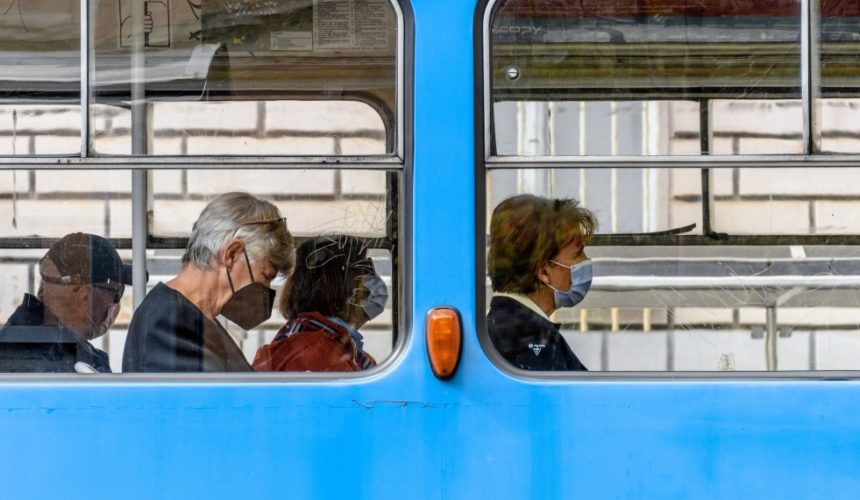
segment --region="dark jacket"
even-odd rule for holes
[[[243,353],[222,326],[206,317],[202,311],[180,293],[159,282],[150,292],[133,315],[126,341],[123,359],[123,372],[223,372],[252,370]]]
[[[108,353],[94,347],[88,342],[79,338],[69,329],[55,325],[45,325],[45,305],[36,297],[30,294],[25,294],[21,304],[10,317],[5,326],[0,329],[0,347],[4,352],[0,357],[3,361],[0,365],[0,371],[55,372],[74,372],[74,362],[78,361],[86,363],[99,372],[111,373]],[[32,327],[32,342],[9,341],[13,327]],[[74,360],[65,361],[67,347],[74,351]],[[6,355],[24,357],[28,359],[6,359]],[[62,341],[39,341],[38,336]]]
[[[524,370],[556,371],[569,370],[583,371],[587,369],[576,356],[560,333],[558,324],[550,322],[514,299],[507,297],[492,297],[487,322],[490,339],[497,350],[512,365]]]
[[[369,354],[358,349],[353,336],[345,327],[316,312],[307,312],[298,314],[281,329],[271,344],[263,345],[257,352],[253,365],[256,371],[310,371],[314,372],[333,371],[357,371],[375,366],[376,362]]]

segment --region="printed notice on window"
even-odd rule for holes
[[[355,14],[355,36],[356,48],[363,51],[388,51],[389,31],[389,6],[386,0],[357,0]]]
[[[387,0],[314,0],[313,41],[313,49],[319,51],[329,50],[342,51],[389,51],[389,5]]]
[[[314,50],[351,50],[354,46],[354,26],[353,22],[354,12],[352,0],[314,0]]]
[[[272,31],[270,35],[270,40],[271,50],[278,51],[309,51],[313,50],[313,36],[311,31]]]

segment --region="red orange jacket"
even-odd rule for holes
[[[316,312],[299,313],[278,332],[272,343],[263,346],[258,349],[253,364],[254,369],[258,371],[310,371],[314,372],[337,371],[357,371],[377,363],[368,353],[359,353],[351,336],[347,329]]]

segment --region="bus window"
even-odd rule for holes
[[[754,154],[802,153],[801,59],[800,46],[800,3],[792,1],[734,4],[722,2],[662,2],[591,4],[569,1],[547,3],[522,0],[496,1],[490,28],[493,128],[492,153],[499,156],[733,155],[745,153],[733,146],[734,136],[745,135],[765,139]]]
[[[206,0],[200,3],[150,2],[141,22],[146,23],[142,72],[132,75],[132,2],[95,3],[93,107],[92,145],[97,155],[132,155],[130,102],[136,99],[146,102],[145,123],[147,135],[146,153],[157,155],[294,155],[298,156],[387,155],[395,152],[397,101],[397,18],[388,0],[363,0],[332,5],[305,0],[262,4],[246,1],[218,2]]]
[[[380,156],[387,154],[385,125],[376,110],[365,103],[354,101],[243,101],[239,102],[156,102],[151,105],[154,133],[149,145],[153,155],[209,155]],[[97,127],[92,141],[98,154],[109,155],[127,154],[131,151],[130,110],[117,106],[97,105],[93,108]]]
[[[382,363],[392,352],[397,340],[396,305],[400,293],[397,287],[397,231],[393,214],[397,212],[397,172],[358,170],[225,170],[213,171],[190,169],[185,171],[154,170],[152,180],[152,219],[150,228],[153,244],[159,247],[149,256],[147,266],[150,272],[149,291],[175,277],[182,269],[181,257],[190,231],[205,206],[224,192],[238,190],[273,203],[284,217],[297,247],[301,247],[306,241],[319,238],[341,242],[337,254],[345,254],[346,239],[353,238],[370,267],[386,286],[387,299],[373,317],[361,322],[359,345],[378,363]],[[270,318],[250,329],[245,329],[224,317],[222,323],[242,350],[249,364],[253,362],[259,349],[271,343],[288,320],[278,308],[283,294],[291,284],[292,276],[281,276],[272,283],[279,293]],[[123,354],[123,347],[127,346],[125,330],[115,334],[117,355]],[[296,261],[294,273],[307,266],[307,261]],[[324,288],[324,280],[314,286]]]
[[[0,75],[0,155],[8,156],[47,155],[78,153],[81,147],[79,136],[81,124],[80,103],[80,28],[79,20],[80,2],[71,0],[53,1],[17,2],[0,16],[0,65],[3,69]]]
[[[0,273],[4,278],[0,302],[0,372],[74,372],[75,362],[83,362],[99,372],[110,372],[113,365],[109,355],[110,331],[128,323],[132,309],[133,297],[129,268],[123,264],[131,258],[126,242],[131,235],[130,212],[130,172],[126,170],[101,171],[81,170],[70,172],[43,170],[4,171],[0,190],[3,200],[0,215]]]
[[[396,221],[398,173],[366,170],[157,170],[151,171],[149,247],[146,266],[149,275],[148,292],[177,276],[182,267],[181,258],[191,230],[203,207],[222,193],[239,190],[273,203],[284,217],[298,247],[311,238],[356,242],[356,266],[363,266],[361,277],[375,275],[383,288],[372,308],[366,301],[369,283],[348,285],[361,292],[347,299],[368,307],[368,317],[360,321],[358,344],[376,365],[386,360],[397,343],[398,261]],[[0,241],[5,247],[0,254],[0,270],[7,285],[0,294],[0,324],[11,326],[45,326],[21,322],[22,306],[48,311],[45,325],[57,327],[73,324],[69,310],[81,304],[56,298],[58,291],[71,292],[90,282],[65,284],[46,282],[43,257],[65,236],[84,233],[110,245],[125,265],[131,264],[130,239],[133,233],[131,218],[131,177],[128,171],[86,171],[62,172],[38,170],[17,172],[15,181],[11,171],[1,186],[4,200],[0,223]],[[115,318],[101,334],[82,339],[114,373],[122,372],[127,333],[134,312],[132,286],[106,285],[100,282],[98,286],[122,288]],[[270,318],[248,330],[223,317],[218,318],[250,366],[259,348],[271,342],[287,321],[276,306]],[[21,356],[34,356],[31,351],[21,351],[21,332],[13,331],[7,343],[0,327],[0,371],[72,371],[73,366],[48,366],[36,359],[23,363]],[[279,275],[271,284],[281,295],[290,284],[291,276]],[[100,325],[107,318],[98,316],[93,322]]]
[[[855,52],[857,27],[860,22],[860,9],[856,3],[825,0],[818,3],[820,27],[813,47],[817,50],[820,69],[820,79],[817,83],[817,94],[816,106],[813,111],[817,116],[815,135],[815,145],[818,150],[829,153],[857,153],[860,149],[860,143],[857,139],[857,122],[860,105],[857,78],[859,65],[853,55]]]
[[[313,258],[290,264],[288,244],[279,245],[278,267],[266,267],[253,249],[246,265],[233,269],[241,283],[258,283],[277,292],[271,314],[250,326],[239,300],[231,313],[213,314],[221,348],[237,355],[230,359],[250,371],[258,350],[272,342],[299,313],[313,313],[344,342],[338,347],[355,353],[356,365],[277,365],[272,371],[363,371],[385,363],[400,342],[402,180],[403,158],[403,35],[400,5],[389,0],[248,2],[152,3],[123,2],[86,4],[91,22],[81,27],[81,3],[60,6],[37,2],[12,8],[9,15],[0,17],[0,40],[6,40],[0,59],[7,62],[0,78],[0,160],[6,167],[0,178],[0,273],[8,274],[10,286],[0,294],[0,324],[11,328],[0,332],[0,371],[73,372],[78,348],[96,357],[86,364],[100,372],[156,371],[126,363],[135,309],[184,270],[182,256],[205,207],[223,198],[253,199],[281,215],[274,221],[236,219],[237,228],[260,223],[274,228],[284,243],[279,224],[285,224],[300,251],[308,241],[342,259],[350,272],[341,279],[321,276]],[[67,248],[88,249],[89,264],[108,262],[114,271],[108,274],[74,268],[44,271],[45,254],[68,255]],[[282,298],[333,281],[341,287],[331,294],[338,307],[279,307]],[[47,288],[102,297],[104,315],[66,317],[82,309],[40,294]],[[29,336],[18,329],[22,306],[42,308],[47,329]],[[26,357],[44,347],[55,362],[49,366],[28,364]],[[227,371],[203,362],[196,370],[161,368],[157,371]],[[99,334],[87,336],[74,328],[87,320]],[[305,270],[302,288],[292,271]],[[81,61],[89,66],[82,81]]]
[[[860,345],[860,318],[855,314],[860,200],[850,188],[860,169],[849,156],[835,165],[823,152],[854,153],[852,66],[849,31],[858,15],[839,2],[823,2],[810,27],[801,26],[799,2],[775,2],[754,4],[644,2],[631,6],[554,2],[551,12],[539,2],[503,0],[490,3],[485,18],[487,112],[485,127],[486,209],[483,228],[488,258],[485,297],[489,312],[485,333],[492,358],[521,370],[655,372],[778,371],[853,370]],[[543,203],[555,224],[529,237],[539,242],[526,253],[542,262],[521,264],[535,274],[537,292],[520,293],[498,273],[508,255],[497,248],[507,227],[518,227],[519,243],[529,224],[522,214]],[[496,304],[511,310],[520,307],[559,325],[555,343],[499,334]],[[547,353],[568,349],[577,359],[556,363],[534,361]],[[555,232],[567,232],[575,253],[552,244]],[[570,199],[588,210],[597,226],[592,235],[590,218],[577,213]],[[819,64],[801,65],[801,50],[814,54]],[[554,256],[541,255],[540,244],[552,249]],[[512,226],[504,219],[521,220],[524,225]],[[793,160],[803,154],[807,165]]]

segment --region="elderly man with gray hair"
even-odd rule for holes
[[[182,270],[173,280],[155,286],[134,314],[129,330],[124,352],[123,372],[219,372],[252,370],[243,353],[215,317],[220,315],[246,329],[253,328],[270,317],[274,298],[270,283],[279,274],[289,276],[294,266],[295,254],[292,236],[287,228],[285,219],[274,205],[245,193],[227,193],[216,198],[207,205],[194,225],[182,261]]]

